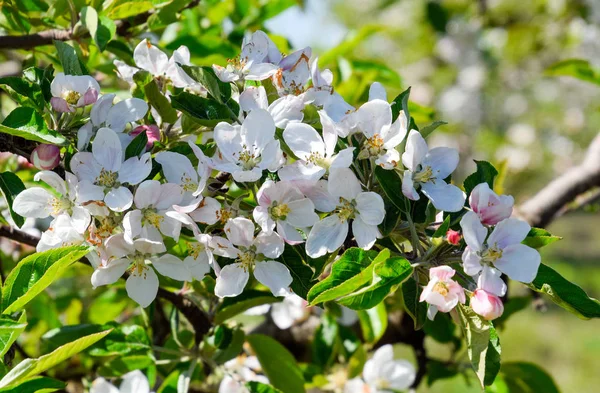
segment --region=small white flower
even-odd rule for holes
[[[268,384],[269,380],[265,376],[260,374],[262,370],[258,359],[254,356],[241,355],[227,362],[223,365],[227,372],[220,383],[218,393],[249,393],[248,389],[244,386],[246,382],[254,381]]]
[[[289,95],[287,94],[299,95],[304,92],[307,83],[310,76],[309,64],[312,50],[309,46],[305,48],[298,50],[283,58],[278,64],[278,70],[272,77],[273,82],[280,96]]]
[[[119,389],[101,377],[94,380],[90,389],[90,393],[150,393],[150,386],[147,378],[141,371],[137,370],[127,373],[122,376],[122,382]]]
[[[416,377],[416,371],[413,365],[409,362],[405,360],[398,360],[394,359],[393,349],[392,345],[388,344],[379,348],[371,359],[366,362],[363,371],[363,378],[368,388],[362,388],[370,393],[387,393],[391,391],[396,391],[408,389],[412,384]],[[349,390],[347,385],[344,393],[351,393],[360,392],[360,390]],[[350,386],[355,388],[361,385],[351,381]]]
[[[444,181],[455,169],[458,164],[459,159],[458,152],[453,148],[439,147],[429,150],[427,144],[419,132],[411,130],[408,137],[405,151],[402,156],[402,162],[407,169],[404,173],[402,187],[403,194],[412,201],[420,198],[416,188],[420,187],[423,193],[429,198],[436,209],[449,212],[460,211],[464,205],[465,195],[459,188]]]
[[[52,96],[51,101],[52,108],[58,112],[73,112],[78,108],[93,104],[97,100],[100,88],[97,82],[93,77],[85,75],[79,76],[66,75],[63,73],[58,73],[52,82],[50,87]]]
[[[312,201],[304,196],[292,183],[284,181],[276,183],[268,179],[261,187],[257,194],[257,199],[258,205],[253,212],[253,217],[256,223],[261,226],[264,233],[271,234],[276,227],[279,235],[290,244],[296,244],[301,243],[305,240],[298,231],[298,229],[303,230],[314,225],[319,220],[319,216],[314,212],[315,207]]]
[[[269,105],[266,92],[263,86],[253,87],[255,86],[249,86],[240,94],[239,101],[241,109],[247,113],[254,109],[262,109],[267,110],[272,117],[276,127],[282,129],[292,122],[301,122],[304,116],[303,110],[304,106],[303,100],[297,96],[289,95],[279,98]]]
[[[512,279],[525,283],[531,283],[536,276],[541,260],[539,252],[532,248],[521,243],[525,238],[530,230],[530,226],[525,222],[514,218],[508,218],[498,223],[489,237],[487,228],[483,226],[475,212],[467,212],[462,218],[460,223],[467,246],[462,256],[464,272],[472,277],[483,271],[481,279],[488,282],[497,294],[506,290],[498,273],[489,267],[494,267]]]
[[[348,234],[350,220],[352,220],[352,230],[357,243],[360,248],[367,249],[371,248],[380,234],[377,226],[382,223],[385,215],[384,202],[380,195],[373,192],[363,192],[360,183],[353,172],[347,168],[335,168],[330,174],[328,184],[329,194],[338,200],[333,214],[317,222],[311,230],[306,243],[306,252],[311,258],[316,258],[336,250],[343,244]]]
[[[236,262],[225,266],[221,268],[216,280],[215,293],[218,297],[234,297],[241,294],[249,278],[249,274],[252,270],[256,279],[261,283],[269,288],[275,296],[281,296],[289,294],[289,287],[292,282],[291,274],[286,266],[270,259],[278,258],[284,251],[284,241],[275,233],[268,235],[264,233],[254,236],[255,227],[251,220],[241,217],[229,220],[225,226],[225,232],[231,245],[225,247],[233,251]],[[233,256],[228,252],[228,258]]]
[[[451,279],[455,275],[455,270],[448,266],[439,266],[430,269],[429,274],[430,280],[427,285],[423,290],[420,297],[420,301],[429,303],[428,314],[428,319],[433,320],[438,311],[446,313],[451,311],[459,302],[464,304],[466,300],[463,287],[457,282]]]
[[[18,194],[13,203],[13,208],[16,213],[24,217],[43,218],[50,216],[55,217],[65,214],[69,216],[74,229],[81,234],[85,233],[90,223],[91,219],[90,213],[84,208],[76,203],[77,195],[76,191],[78,182],[76,176],[68,172],[65,173],[66,181],[54,172],[50,171],[39,171],[34,177],[35,181],[43,181],[56,190],[56,195],[41,187],[33,187],[25,190]]]
[[[111,284],[115,282],[132,266],[126,285],[128,296],[144,308],[151,304],[157,294],[159,285],[158,278],[151,265],[162,275],[180,281],[191,281],[192,276],[186,264],[172,254],[165,254],[159,257],[155,254],[164,253],[167,249],[160,238],[147,239],[143,238],[137,239],[131,243],[127,241],[124,234],[118,234],[110,237],[105,244],[108,259],[105,264],[98,266],[94,272],[91,280],[94,287]]]
[[[77,188],[78,203],[83,203],[89,201],[103,201],[112,211],[121,212],[127,210],[133,204],[133,196],[131,191],[122,184],[137,185],[150,174],[152,167],[150,153],[145,154],[140,158],[134,156],[123,162],[123,152],[120,140],[116,133],[108,128],[100,128],[92,146],[92,152],[77,152],[71,160],[71,168],[80,181]]]
[[[183,261],[184,264],[190,272],[192,278],[201,281],[204,276],[210,272],[210,266],[215,266],[214,257],[210,246],[212,239],[210,235],[204,234],[199,234],[195,236],[196,242],[190,243],[188,245],[188,256]]]
[[[74,222],[70,216],[66,214],[60,214],[52,221],[48,229],[42,233],[40,240],[35,248],[37,252],[47,251],[46,250],[68,246],[77,245],[84,243],[85,239],[82,234],[78,229],[80,229],[80,222]]]
[[[286,143],[299,159],[292,164],[285,166],[278,171],[278,174],[281,179],[290,181],[297,180],[318,180],[331,168],[348,168],[352,163],[352,153],[354,149],[352,147],[344,149],[335,155],[335,150],[337,139],[337,135],[324,129],[323,137],[310,125],[302,123],[289,123],[283,133],[283,137]]]
[[[275,140],[275,124],[270,114],[265,110],[257,108],[251,111],[241,125],[233,125],[223,122],[216,125],[214,132],[214,137],[219,151],[213,159],[213,164],[216,169],[231,173],[235,180],[241,182],[253,182],[259,180],[262,175],[263,170],[268,169],[277,162],[280,152],[280,146],[279,141]]]

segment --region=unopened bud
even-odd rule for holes
[[[146,145],[146,150],[150,150],[153,146],[154,142],[160,141],[161,135],[160,130],[158,126],[153,124],[154,125],[141,125],[133,129],[130,133],[131,137],[135,137],[141,133],[142,131],[146,131],[146,134],[148,141]]]
[[[41,144],[34,149],[31,155],[30,160],[33,165],[37,168],[43,170],[51,170],[58,166],[60,162],[60,149],[58,146],[49,144]]]
[[[453,245],[457,245],[460,243],[461,239],[461,237],[460,232],[459,232],[451,229],[447,231],[446,235],[448,243],[452,244]]]
[[[470,305],[474,312],[487,320],[494,320],[503,314],[504,308],[502,301],[499,297],[492,294],[482,289],[476,289],[473,294],[470,301]]]

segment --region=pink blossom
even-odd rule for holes
[[[502,301],[499,297],[482,289],[476,289],[474,292],[470,302],[470,305],[474,312],[487,320],[493,320],[502,315],[504,308]]]
[[[494,225],[503,220],[511,216],[514,203],[514,197],[505,195],[499,196],[491,189],[487,183],[481,183],[474,188],[470,196],[469,202],[471,208],[478,216],[481,222],[485,225]]]
[[[446,234],[447,240],[450,244],[454,245],[458,245],[462,238],[460,232],[449,229]]]
[[[60,148],[57,146],[49,144],[41,144],[34,149],[31,155],[30,160],[31,162],[36,168],[44,170],[51,170],[58,166],[60,162]]]
[[[153,148],[154,142],[160,141],[161,135],[160,129],[157,125],[151,124],[153,125],[141,125],[135,128],[130,132],[130,136],[135,137],[145,130],[148,140],[146,146],[147,151]]]
[[[459,283],[451,279],[455,275],[455,270],[448,266],[441,266],[430,269],[430,281],[423,291],[420,298],[421,302],[425,301],[430,304],[430,308],[428,312],[428,316],[431,320],[438,311],[445,312],[449,312],[460,302],[465,303],[465,297],[464,290]]]

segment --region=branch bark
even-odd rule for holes
[[[594,188],[600,186],[600,134],[598,134],[589,146],[584,159],[580,165],[572,168],[556,179],[551,182],[530,199],[518,207],[517,214],[535,227],[545,227],[553,220],[560,215],[566,205],[576,199],[576,197]]]

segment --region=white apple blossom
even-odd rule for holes
[[[118,133],[123,132],[128,124],[142,119],[148,111],[148,104],[144,101],[138,98],[131,98],[120,101],[115,104],[113,102],[116,96],[115,94],[104,94],[96,101],[92,107],[90,115],[90,121],[85,124],[79,129],[77,137],[77,146],[78,150],[85,150],[94,134],[100,128],[105,127],[109,128]],[[122,142],[128,137],[124,134],[121,134]]]
[[[316,258],[336,250],[343,244],[347,236],[349,228],[349,221],[352,220],[352,231],[358,246],[364,249],[370,249],[380,235],[377,226],[383,222],[385,211],[383,199],[379,194],[372,192],[363,192],[361,184],[351,170],[347,168],[336,168],[330,172],[328,184],[328,193],[338,201],[334,213],[316,223],[311,230],[306,243],[306,252],[311,258]]]
[[[110,383],[105,379],[101,377],[94,380],[90,389],[90,393],[151,393],[149,383],[147,378],[140,370],[135,370],[123,375],[121,384],[119,388]]]
[[[91,220],[91,215],[86,209],[76,203],[78,182],[76,176],[68,172],[65,173],[65,181],[57,173],[50,171],[40,171],[33,176],[35,181],[42,181],[51,186],[57,192],[55,194],[42,187],[32,187],[23,191],[17,195],[13,202],[13,208],[16,213],[24,217],[41,218],[51,216],[56,218],[60,215],[65,214],[69,216],[74,229],[80,234],[84,233],[89,225]]]
[[[290,244],[298,244],[304,242],[304,239],[298,230],[304,231],[309,227],[313,226],[319,219],[312,201],[304,196],[299,189],[289,182],[281,181],[276,183],[271,180],[266,180],[257,193],[257,201],[258,205],[253,211],[253,217],[255,221],[261,228],[264,233],[271,234],[276,228],[277,232],[284,240]]]
[[[469,203],[472,210],[477,214],[484,225],[494,225],[503,220],[510,217],[512,213],[514,202],[514,197],[505,195],[499,196],[491,189],[487,183],[481,183],[474,188],[470,194]]]
[[[304,115],[303,111],[304,107],[304,103],[302,99],[296,96],[290,95],[278,98],[269,105],[266,92],[264,86],[247,86],[240,95],[239,100],[240,106],[243,111],[248,112],[254,109],[260,109],[267,110],[272,117],[277,128],[283,129],[291,122],[302,122]]]
[[[228,220],[224,230],[231,245],[227,248],[235,252],[236,262],[225,266],[221,268],[216,280],[215,293],[218,297],[233,297],[241,294],[248,280],[250,272],[253,271],[254,276],[259,282],[268,287],[275,296],[281,296],[289,294],[289,287],[292,281],[291,275],[287,267],[279,262],[271,260],[277,258],[284,252],[284,242],[276,233],[266,234],[264,232],[254,237],[255,227],[253,222],[243,217],[239,217]]]
[[[526,283],[531,283],[536,276],[541,259],[538,251],[521,243],[527,235],[531,228],[527,223],[515,218],[508,218],[498,223],[488,238],[488,229],[481,223],[476,213],[468,211],[462,218],[460,223],[467,246],[462,256],[464,272],[472,276],[479,274],[483,269],[484,280],[492,282],[494,287],[501,289],[502,285],[497,280],[502,281],[495,272],[483,267],[494,267],[512,279]]]
[[[323,137],[310,125],[302,123],[290,123],[285,129],[283,133],[283,137],[286,143],[292,151],[299,159],[293,163],[282,168],[278,172],[279,177],[283,180],[293,181],[294,180],[318,180],[331,168],[348,168],[352,163],[352,153],[355,148],[345,148],[335,155],[335,150],[337,139],[337,135],[329,132],[323,132]]]
[[[186,264],[175,256],[167,253],[159,257],[155,254],[165,253],[166,248],[160,239],[148,239],[142,238],[134,240],[133,243],[128,242],[123,233],[111,236],[106,242],[105,246],[108,259],[104,263],[97,267],[92,276],[92,285],[95,287],[114,283],[129,269],[129,276],[126,281],[126,288],[128,296],[144,308],[151,304],[155,298],[158,291],[159,284],[155,269],[164,276],[180,281],[191,281],[191,274]]]
[[[86,240],[81,232],[78,231],[77,227],[80,227],[80,222],[75,223],[71,217],[67,214],[61,214],[54,219],[47,230],[43,232],[36,247],[36,251],[39,252],[45,251],[50,249],[83,244]]]
[[[273,82],[280,96],[289,95],[287,94],[299,95],[304,92],[305,88],[310,76],[310,70],[309,66],[312,50],[309,46],[289,54],[279,61],[277,71],[272,77]]]
[[[257,358],[254,356],[241,355],[224,363],[224,367],[226,374],[220,383],[218,393],[250,393],[246,387],[244,383],[254,381],[266,384],[270,383],[269,382],[268,378],[261,374],[261,366]]]
[[[402,161],[406,169],[404,173],[402,187],[403,194],[412,201],[420,198],[416,188],[420,187],[423,193],[429,198],[436,209],[449,212],[455,212],[462,209],[465,201],[465,195],[459,188],[444,181],[455,169],[458,164],[459,159],[458,152],[453,148],[439,147],[429,150],[426,142],[418,131],[411,130],[407,139],[406,149],[402,156]]]
[[[432,321],[438,311],[446,313],[452,310],[459,302],[464,304],[466,300],[463,287],[457,282],[451,279],[455,275],[455,270],[448,266],[440,266],[429,269],[429,276],[430,280],[427,285],[423,290],[420,297],[421,302],[426,301],[429,305],[427,316]]]
[[[272,63],[279,62],[281,55],[274,44],[266,34],[262,31],[258,30],[248,37],[245,37],[242,44],[242,50],[239,58],[232,61],[225,67],[217,65],[212,66],[218,78],[224,82],[232,82],[240,80],[264,80],[275,74],[278,70],[278,66]]]
[[[93,103],[97,100],[100,88],[97,82],[93,77],[86,75],[75,76],[62,73],[58,73],[51,82],[50,88],[52,96],[50,101],[53,109],[58,112],[75,112],[77,108],[84,107]]]
[[[71,169],[80,181],[77,187],[77,200],[79,204],[90,201],[104,201],[107,207],[116,212],[122,212],[128,209],[133,204],[133,196],[131,192],[124,184],[133,185],[139,184],[150,174],[152,167],[150,153],[146,153],[141,157],[132,157],[127,160],[123,161],[123,150],[119,138],[115,132],[108,128],[100,128],[92,145],[92,152],[77,152],[71,160]]]
[[[182,154],[168,151],[163,151],[156,154],[155,159],[157,163],[161,164],[163,173],[169,183],[179,184],[184,192],[181,203],[185,205],[193,204],[205,188],[211,170],[206,158],[200,160],[196,168],[194,168],[190,160]]]
[[[275,140],[275,125],[272,117],[266,110],[257,108],[251,111],[241,125],[233,125],[223,122],[216,125],[214,132],[214,136],[219,152],[213,159],[213,164],[216,169],[231,173],[235,180],[241,182],[253,182],[259,180],[264,170],[270,169],[277,164],[280,148],[279,141]]]

